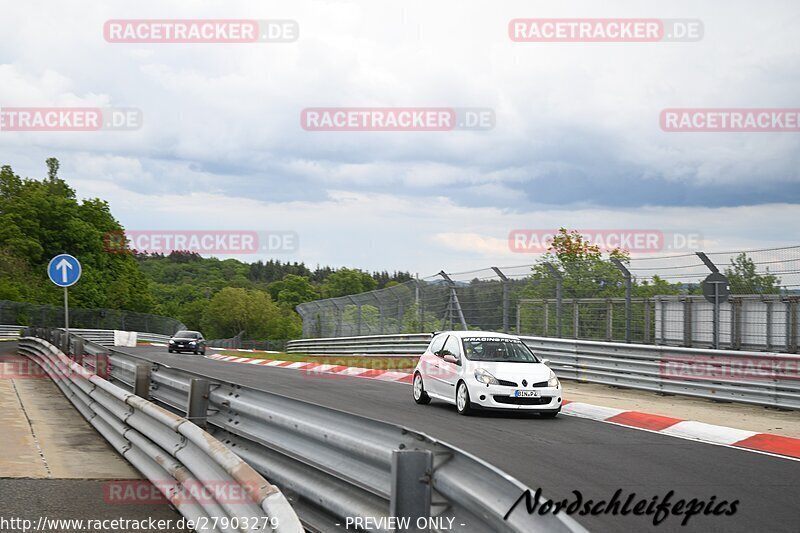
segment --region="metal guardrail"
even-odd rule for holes
[[[113,382],[144,395],[175,413],[186,414],[233,450],[257,471],[275,483],[288,495],[307,531],[320,532],[359,530],[375,532],[394,531],[388,523],[378,521],[383,517],[430,518],[444,522],[442,527],[420,528],[420,531],[448,531],[446,519],[451,519],[460,530],[472,533],[526,533],[534,531],[581,532],[586,530],[568,516],[529,514],[521,503],[505,520],[505,515],[529,488],[509,475],[468,453],[413,430],[231,383],[139,358],[124,350],[87,343],[72,350],[94,353],[106,349],[110,354]],[[377,519],[356,528],[347,522],[357,517]]]
[[[80,336],[85,339],[104,346],[114,346],[114,330],[90,329],[74,329],[70,328],[70,333]],[[167,343],[171,337],[169,335],[165,335],[143,332],[137,332],[137,342],[146,342]]]
[[[423,353],[429,343],[431,335],[426,333],[406,334],[384,335],[353,337],[341,337],[310,339],[301,339],[288,341],[286,351],[290,353],[302,353],[340,355],[354,355],[358,354],[373,355],[419,355]]]
[[[671,394],[789,409],[800,409],[800,356],[774,353],[696,349],[673,347],[589,341],[543,337],[519,336],[523,341],[538,354],[550,360],[550,365],[559,378]],[[373,353],[422,354],[430,338],[429,334],[415,334],[316,339],[291,340],[286,351],[319,354],[369,354]]]
[[[297,533],[303,531],[301,523],[283,494],[226,447],[192,422],[116,386],[72,361],[53,344],[35,336],[25,336],[20,339],[19,351],[37,363],[49,376],[76,408],[111,445],[153,483],[182,515],[198,524],[206,523],[209,527],[201,530],[223,532],[260,531],[264,529],[264,516],[271,518],[270,525],[274,531]],[[64,333],[56,330],[30,331],[27,333],[47,337],[56,344],[72,344]],[[229,488],[221,494],[231,494],[230,487],[238,487],[240,496],[233,499],[229,496],[219,497],[220,486]],[[75,345],[84,343],[78,339]]]
[[[26,326],[8,325],[0,325],[0,340],[15,340],[19,338],[21,332]]]

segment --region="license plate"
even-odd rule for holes
[[[515,397],[519,397],[523,398],[530,397],[535,398],[540,397],[540,392],[538,391],[534,391],[516,390],[514,394]]]

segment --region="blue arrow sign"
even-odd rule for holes
[[[79,261],[74,257],[68,254],[61,254],[52,258],[48,267],[48,274],[51,281],[58,286],[63,287],[68,287],[76,283],[80,278],[82,270]]]

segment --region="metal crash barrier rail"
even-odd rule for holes
[[[800,356],[792,354],[701,349],[563,339],[559,338],[519,336],[529,347],[542,357],[550,360],[550,366],[559,378],[656,392],[788,409],[800,409]],[[409,334],[356,337],[344,337],[296,340],[288,342],[287,351],[292,353],[329,354],[422,354],[430,338],[430,334]]]
[[[232,532],[272,530],[280,532],[297,533],[303,531],[300,521],[284,495],[228,448],[192,422],[127,391],[87,370],[64,354],[56,345],[68,342],[64,332],[56,330],[43,331],[31,327],[19,341],[19,352],[38,364],[93,427],[123,456],[154,484],[185,518],[202,525],[202,531]],[[68,340],[74,349],[84,342],[78,338]],[[96,344],[95,357],[102,356],[102,347]]]
[[[406,428],[227,382],[144,359],[124,349],[109,348],[81,340],[82,346],[72,346],[74,353],[110,353],[111,379],[131,391],[144,396],[175,413],[187,415],[286,493],[307,531],[459,531],[477,533],[578,532],[586,530],[568,516],[529,514],[521,499],[529,487],[473,455],[423,434]],[[411,527],[398,530],[389,518],[407,518]]]

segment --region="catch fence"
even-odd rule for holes
[[[654,257],[639,257],[619,262],[606,259],[573,260],[549,255],[532,264],[450,273],[445,272],[374,291],[300,304],[297,309],[303,320],[303,338],[338,337],[427,332],[446,329],[489,330],[536,336],[693,347],[798,352],[798,304],[800,300],[800,246],[720,253],[704,253]],[[716,270],[728,277],[730,296],[714,303],[703,297],[703,279]]]

